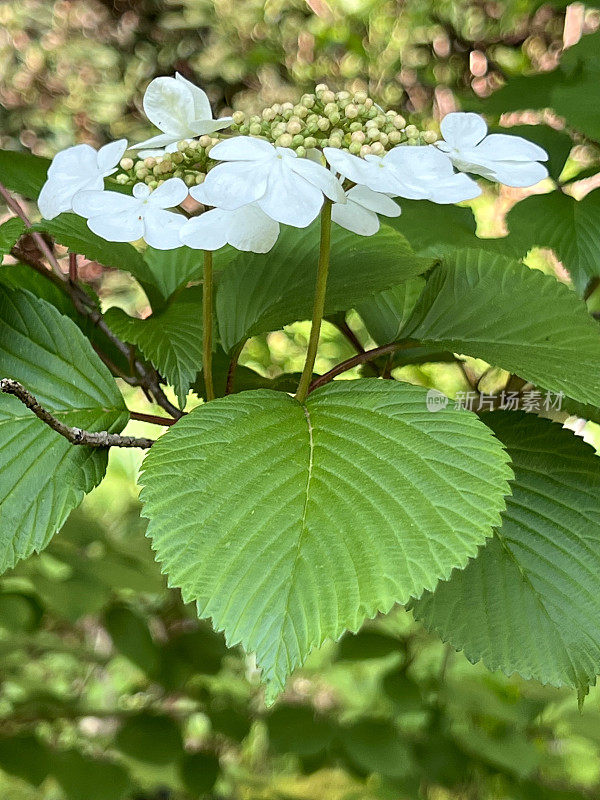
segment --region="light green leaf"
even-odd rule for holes
[[[517,261],[482,251],[464,250],[448,256],[434,272],[409,321],[402,332],[402,337],[418,339],[429,345],[482,359],[556,393],[562,392],[576,401],[600,405],[600,330],[588,314],[584,303],[563,284],[537,270],[529,269]]]
[[[197,374],[202,368],[202,287],[192,287],[180,293],[165,309],[145,319],[132,318],[119,308],[110,308],[105,315],[107,323],[118,337],[139,347],[141,352],[159,371],[168,383],[174,387],[181,409],[185,406],[188,391]]]
[[[17,217],[13,217],[0,225],[0,257],[8,254],[16,243],[26,230],[25,224]]]
[[[507,448],[513,463],[515,477],[501,528],[464,571],[455,571],[449,581],[439,584],[434,593],[426,593],[414,606],[415,615],[474,661],[482,660],[489,667],[559,686],[575,686],[582,695],[600,671],[600,595],[597,588],[600,569],[600,462],[593,449],[567,430],[547,420],[516,412],[495,412],[483,418]]]
[[[14,397],[0,394],[0,572],[14,565],[16,561],[42,549],[65,521],[69,513],[104,476],[107,458],[106,451],[73,445],[39,420]],[[10,291],[0,287],[0,376],[18,380],[37,397],[41,404],[66,424],[94,431],[120,431],[128,418],[122,398],[113,379],[77,326],[51,305],[26,292]]]
[[[227,352],[248,336],[276,329],[292,322],[311,317],[319,244],[319,223],[305,229],[284,228],[276,245],[268,255],[242,254],[232,261],[223,272],[218,288],[216,303],[219,329],[223,346]],[[351,308],[363,299],[425,271],[433,264],[432,260],[414,255],[404,237],[385,224],[373,237],[362,237],[335,226],[332,233],[331,260],[325,310],[326,315]]]
[[[272,702],[295,667],[303,663],[310,650],[329,638],[337,639],[346,629],[357,630],[365,619],[434,587],[454,566],[463,566],[499,522],[510,473],[503,448],[473,413],[448,409],[431,415],[426,409],[424,388],[369,379],[331,383],[310,395],[304,406],[284,393],[261,390],[229,396],[198,407],[170,428],[146,456],[142,474],[144,513],[150,520],[148,535],[171,585],[180,587],[185,602],[196,601],[200,617],[212,617],[215,629],[224,630],[229,646],[239,643],[256,655],[267,686],[267,702]]]
[[[512,208],[507,217],[510,239],[522,255],[535,246],[551,247],[569,273],[578,292],[583,295],[590,280],[600,274],[600,188],[587,195],[580,201],[560,192],[528,197]]]
[[[32,199],[37,199],[40,191],[46,180],[50,160],[30,153],[0,150],[0,182],[4,184],[9,191],[15,192]]]

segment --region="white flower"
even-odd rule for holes
[[[332,207],[332,220],[342,227],[363,236],[371,236],[379,230],[380,224],[378,214],[390,217],[396,217],[400,215],[401,209],[389,196],[374,191],[366,186],[356,185],[346,192],[347,204],[334,203]]]
[[[211,149],[210,157],[223,162],[209,172],[203,184],[203,200],[206,204],[227,210],[233,210],[254,202],[272,219],[281,223],[301,228],[308,226],[319,214],[325,195],[336,202],[345,202],[345,196],[340,183],[331,172],[323,166],[305,158],[298,157],[294,151],[288,148],[276,147],[262,139],[242,136],[220,142]]]
[[[250,204],[234,210],[226,210],[215,208],[187,221],[180,232],[181,243],[195,249],[216,250],[228,244],[239,250],[260,253],[265,253],[272,249],[278,238],[280,228],[279,223],[271,219],[255,204]],[[205,202],[198,192],[203,186],[191,190],[191,195],[201,202]]]
[[[487,126],[482,117],[474,113],[454,112],[445,116],[441,123],[441,131],[445,141],[438,141],[435,146],[442,152],[447,154],[456,168],[463,172],[470,172],[512,187],[528,187],[536,184],[548,176],[546,168],[538,162],[548,160],[548,155],[542,148],[520,136],[501,134],[487,135]]]
[[[152,192],[146,184],[138,183],[133,188],[133,196],[107,191],[83,191],[76,196],[73,203],[74,211],[87,219],[88,227],[95,233],[108,241],[121,242],[131,242],[143,238],[148,244],[157,249],[166,250],[180,247],[179,232],[186,220],[184,216],[164,209],[177,206],[188,196],[188,188],[180,178],[171,178]]]
[[[72,210],[72,202],[75,195],[82,190],[101,190],[104,185],[104,178],[114,173],[127,147],[127,141],[122,139],[103,146],[97,151],[89,145],[81,144],[66,149],[58,153],[53,160],[48,170],[48,177],[41,190],[38,200],[38,206],[43,217],[49,221],[61,213]]]
[[[233,117],[223,117],[217,120],[213,119],[209,100],[205,92],[176,72],[175,78],[161,77],[154,79],[148,86],[144,95],[143,104],[144,110],[148,118],[162,133],[136,145],[134,149],[147,148],[161,148],[181,140],[215,132],[231,125]]]
[[[358,184],[366,186],[376,192],[412,199],[426,199],[441,204],[455,203],[475,198],[482,192],[477,183],[465,175],[455,173],[449,158],[433,147],[400,145],[387,152],[385,156],[367,155],[364,159],[337,148],[324,148],[324,154],[331,166],[340,174]]]

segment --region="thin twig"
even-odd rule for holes
[[[226,380],[225,395],[229,395],[233,392],[235,375],[240,355],[247,341],[245,339],[237,345],[232,354],[229,366]]]
[[[52,268],[57,275],[62,277],[63,274],[59,264],[52,250],[48,245],[41,234],[37,232],[32,232],[31,235],[42,254],[46,257]],[[29,228],[33,227],[31,221],[23,208],[13,196],[9,192],[5,186],[0,182],[0,194],[4,199],[8,206],[24,223]]]
[[[69,279],[71,283],[77,283],[78,277],[77,254],[69,251]]]
[[[20,382],[4,377],[0,382],[0,391],[6,394],[13,395],[19,400],[43,422],[74,445],[81,445],[104,448],[111,447],[137,447],[145,449],[151,447],[155,440],[121,435],[107,432],[89,432],[76,427],[69,427],[54,417],[50,412],[43,408],[35,397]]]
[[[326,373],[313,380],[309,388],[308,393],[309,393],[331,381],[337,376],[361,364],[366,363],[383,355],[386,355],[404,349],[415,346],[415,342],[411,339],[402,341],[391,343],[360,353],[338,364]]]
[[[145,422],[152,424],[163,426],[170,426],[175,424],[176,420],[168,417],[164,417],[156,415],[133,411],[129,411],[130,419]]]

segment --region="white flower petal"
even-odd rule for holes
[[[373,162],[369,162],[342,149],[326,147],[322,150],[327,161],[336,172],[356,183],[360,183],[368,185],[367,181],[371,180],[374,172],[374,166]]]
[[[370,236],[376,233],[380,227],[380,223],[377,214],[356,203],[349,200],[346,204],[341,204],[335,203],[332,207],[332,220],[337,224],[350,231],[363,236]]]
[[[81,177],[84,172],[97,172],[97,151],[89,145],[85,144],[80,144],[61,151],[54,157],[48,171],[48,176],[59,174],[71,175],[74,177]]]
[[[400,206],[391,199],[388,195],[374,191],[366,186],[360,185],[356,185],[347,192],[347,197],[348,203],[352,202],[361,206],[370,211],[390,217],[398,217],[401,213]]]
[[[280,229],[279,223],[270,218],[256,204],[251,204],[231,212],[227,212],[230,216],[228,232],[228,242],[238,250],[259,253],[265,253],[271,250],[278,238]]]
[[[85,190],[79,192],[74,196],[72,205],[73,211],[81,216],[88,218],[102,215],[115,216],[122,214],[134,214],[141,205],[141,201],[133,197],[116,192],[101,190]]]
[[[242,162],[222,163],[210,170],[203,184],[191,190],[192,198],[211,206],[232,210],[256,201],[263,196],[267,188],[267,172],[264,165],[259,162]]]
[[[175,207],[182,203],[188,195],[189,191],[187,186],[181,178],[170,178],[153,191],[150,195],[148,201],[152,206],[160,208],[170,208]]]
[[[502,161],[548,161],[548,154],[544,149],[522,137],[508,134],[490,134],[471,151],[479,157],[487,160]]]
[[[43,218],[47,220],[53,219],[58,215],[63,212],[71,210],[73,198],[82,188],[82,180],[75,178],[59,178],[51,177],[46,181],[41,190],[37,201],[40,212]]]
[[[276,151],[274,146],[265,140],[249,136],[235,136],[230,139],[224,140],[215,145],[210,152],[210,157],[217,160],[232,161],[246,161],[263,159],[276,157]]]
[[[303,158],[283,158],[286,166],[318,188],[329,198],[335,202],[340,203],[345,203],[345,195],[342,185],[332,172],[323,166],[309,159]]]
[[[92,217],[87,220],[87,224],[90,229],[99,236],[107,241],[120,242],[132,242],[142,238],[144,231],[144,222],[141,214],[127,213],[116,214],[112,212],[107,214]]]
[[[135,198],[141,199],[145,199],[149,197],[151,193],[150,187],[146,183],[140,182],[135,184],[133,188],[132,193]]]
[[[183,215],[147,205],[143,221],[144,228],[143,233],[143,237],[147,244],[159,250],[168,250],[177,248],[181,246],[180,233],[187,220]]]
[[[216,120],[208,119],[210,120],[198,120],[191,123],[190,128],[194,135],[199,136],[207,134],[210,134],[228,127],[233,123],[233,117],[223,117]]]
[[[179,141],[187,136],[181,136],[177,133],[172,134],[168,133],[166,134],[160,134],[135,145],[131,145],[130,149],[135,150],[139,150],[143,148],[148,148],[152,150],[156,148],[166,148],[167,146]],[[162,149],[161,151],[154,154],[162,154]],[[142,156],[147,158],[147,155]]]
[[[147,118],[161,131],[184,138],[187,134],[189,123],[194,120],[194,99],[188,87],[182,82],[170,77],[161,77],[153,79],[144,93],[143,105]]]
[[[229,214],[236,213],[215,208],[185,222],[179,233],[180,241],[185,245],[191,248],[211,251],[219,249],[227,243],[226,224]]]
[[[487,135],[487,125],[484,119],[480,115],[469,112],[453,112],[446,115],[442,120],[440,126],[441,132],[445,141],[453,147],[459,148],[473,146],[479,143]]]
[[[272,219],[284,224],[300,228],[306,227],[318,216],[324,201],[323,193],[316,187],[284,166],[284,160],[280,159],[270,171],[268,177],[267,189],[263,197],[257,202],[261,209]]]
[[[128,143],[126,139],[121,139],[114,142],[109,143],[105,145],[98,150],[96,160],[98,170],[104,174],[117,166],[127,148]]]
[[[425,199],[427,199],[438,204],[451,204],[473,199],[477,197],[481,194],[481,187],[473,180],[464,174],[459,173],[444,181],[440,181],[437,185],[431,185],[428,189]]]
[[[548,172],[545,166],[536,161],[527,162],[519,161],[512,162],[504,161],[495,161],[483,162],[472,167],[469,171],[487,178],[504,184],[510,187],[519,187],[523,188],[533,186],[548,177]]]
[[[209,99],[205,92],[199,87],[194,84],[176,71],[174,79],[187,88],[193,100],[193,110],[189,118],[197,120],[212,120],[212,112]]]

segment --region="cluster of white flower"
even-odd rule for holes
[[[391,217],[400,215],[400,208],[392,198],[426,199],[443,205],[476,198],[482,189],[466,172],[514,187],[528,187],[547,177],[545,150],[519,136],[487,133],[486,122],[475,113],[449,113],[441,122],[442,140],[422,145],[385,143],[391,148],[381,154],[350,146],[344,149],[331,136],[321,148],[285,147],[256,135],[251,123],[248,135],[241,133],[210,144],[211,167],[200,184],[191,187],[179,176],[152,183],[135,183],[132,196],[104,189],[104,178],[116,172],[119,164],[133,165],[133,159],[122,159],[128,144],[124,139],[98,149],[81,144],[59,153],[54,159],[38,201],[41,214],[48,220],[67,210],[85,217],[91,230],[108,241],[131,242],[143,239],[157,249],[171,249],[186,245],[194,249],[215,250],[227,244],[244,251],[268,252],[278,239],[280,223],[301,228],[308,226],[319,214],[326,197],[332,202],[332,219],[337,224],[360,235],[373,235],[379,228],[378,214]],[[167,150],[145,152],[147,158],[175,152],[181,141],[207,136],[231,125],[234,118],[224,117],[214,121],[206,93],[179,75],[152,80],[144,96],[144,111],[162,133],[131,148],[163,147]],[[209,210],[190,218],[178,208],[189,195]]]

